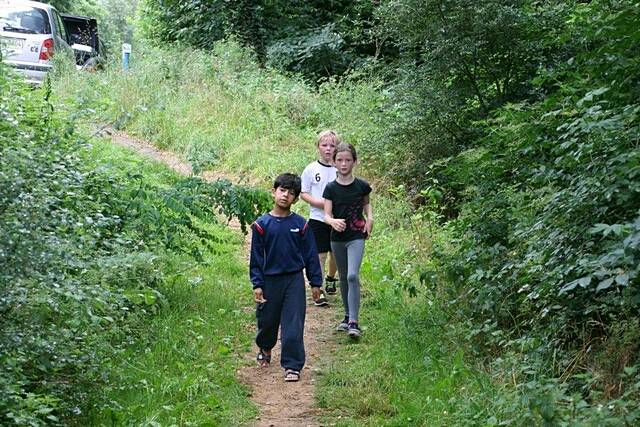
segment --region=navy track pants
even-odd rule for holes
[[[256,314],[258,330],[256,338],[256,343],[259,348],[269,350],[273,348],[277,342],[279,326],[281,330],[281,366],[285,369],[301,370],[305,362],[305,354],[303,338],[306,309],[305,283],[302,271],[294,273],[272,276],[265,276],[265,281],[263,289],[264,297],[268,302],[257,305]]]

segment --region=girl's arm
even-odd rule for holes
[[[373,227],[373,210],[370,201],[369,195],[365,195],[363,199],[363,211],[366,217],[365,228],[366,238],[370,237]]]
[[[325,223],[331,226],[335,231],[342,232],[346,227],[346,223],[344,219],[337,219],[333,218],[332,210],[333,204],[331,199],[325,199],[324,204],[324,215]]]

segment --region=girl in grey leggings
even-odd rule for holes
[[[336,328],[341,331],[347,331],[350,337],[357,338],[362,334],[358,323],[360,304],[360,288],[359,273],[364,251],[364,241],[370,236],[373,225],[373,214],[369,196],[372,190],[369,184],[364,180],[353,176],[353,169],[357,160],[356,150],[349,143],[339,143],[334,156],[334,161],[337,171],[336,180],[328,183],[323,193],[324,202],[325,222],[332,227],[331,238],[331,245],[338,269],[340,280],[341,294],[345,310],[345,318]]]

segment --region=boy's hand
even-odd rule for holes
[[[338,232],[343,232],[346,228],[346,221],[343,219],[337,219],[333,218],[330,225]]]
[[[321,288],[319,287],[312,287],[312,297],[314,301],[317,301],[321,296]]]
[[[254,301],[258,304],[262,304],[267,302],[267,301],[264,297],[262,288],[256,288],[253,290],[254,296]]]

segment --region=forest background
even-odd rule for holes
[[[370,287],[371,357],[360,362],[362,377],[344,383],[338,366],[320,382],[319,406],[338,408],[355,423],[508,425],[535,424],[633,425],[640,416],[639,334],[640,204],[639,94],[640,3],[630,1],[498,1],[426,0],[298,2],[280,1],[87,1],[54,3],[62,11],[98,16],[106,49],[113,59],[100,73],[79,77],[63,67],[42,90],[31,91],[3,72],[0,165],[2,359],[0,374],[2,421],[34,424],[68,422],[89,413],[122,417],[122,409],[94,390],[95,384],[115,384],[109,354],[126,352],[144,337],[145,325],[190,292],[176,291],[180,269],[226,250],[211,205],[246,223],[266,205],[263,191],[275,171],[301,169],[312,155],[313,134],[326,127],[336,128],[362,155],[361,172],[375,184],[381,208],[380,237],[365,268]],[[99,150],[87,147],[83,122],[107,122],[183,155],[199,171],[216,168],[247,177],[244,185],[156,177],[157,172],[123,173],[104,164]],[[133,72],[123,75],[117,62],[121,41],[134,42]],[[374,401],[349,401],[369,387],[382,394]],[[308,155],[277,156],[282,147],[300,150]],[[219,420],[247,414],[228,415],[233,404],[224,402]]]

